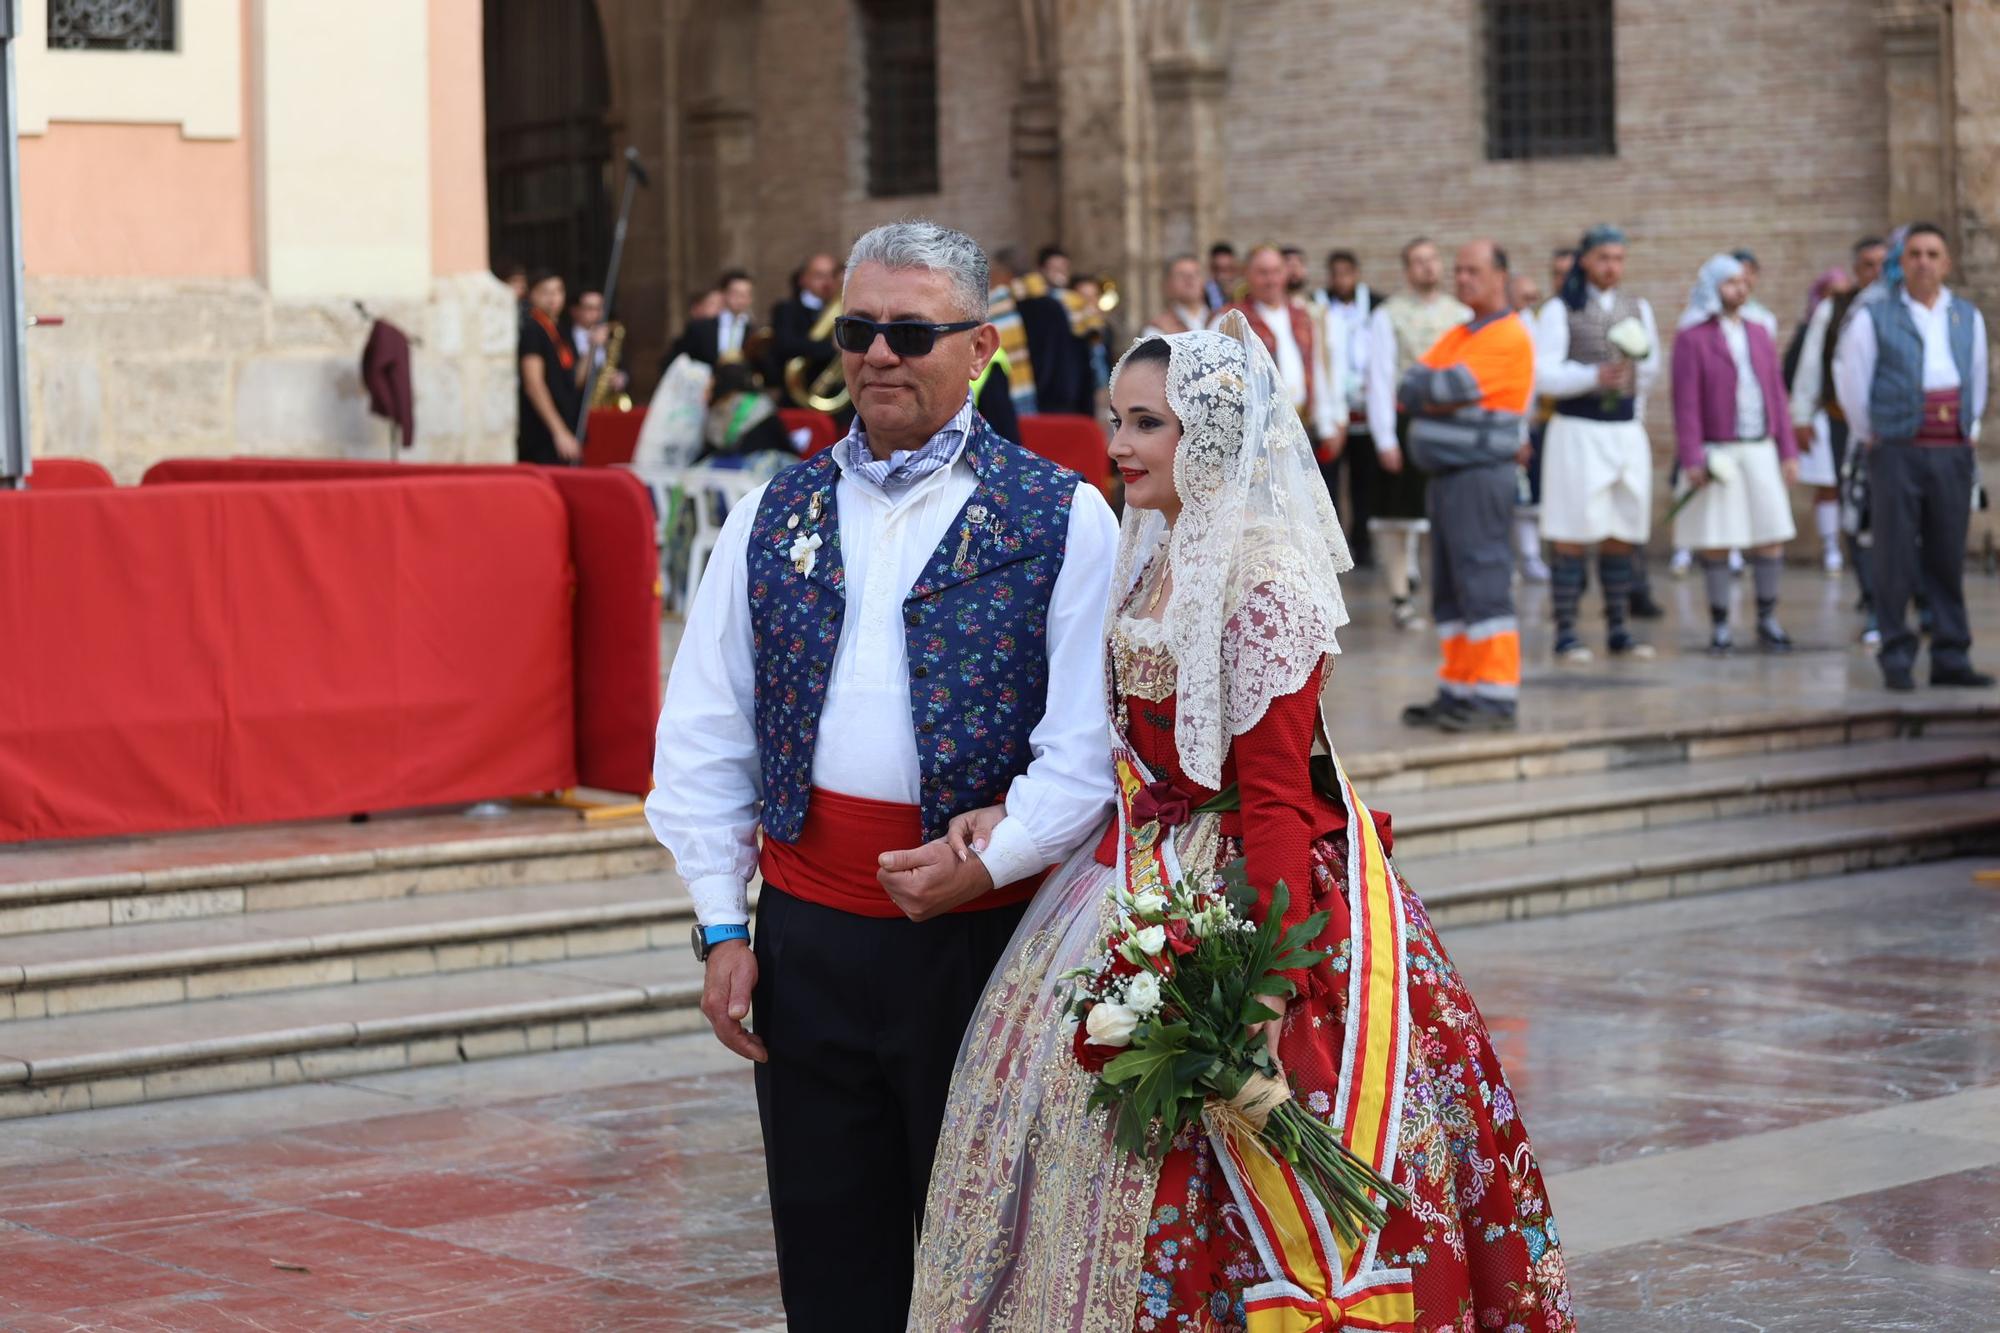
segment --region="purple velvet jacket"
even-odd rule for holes
[[[1736,368],[1717,317],[1678,332],[1672,349],[1672,389],[1677,452],[1683,469],[1704,465],[1704,444],[1736,439]],[[1789,414],[1789,398],[1783,385],[1777,350],[1769,334],[1759,324],[1744,322],[1752,364],[1762,388],[1768,429],[1783,459],[1794,459],[1799,454]]]

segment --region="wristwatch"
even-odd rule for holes
[[[715,946],[731,940],[749,940],[750,932],[747,926],[739,924],[704,927],[698,924],[692,928],[692,945],[696,960],[705,962]]]

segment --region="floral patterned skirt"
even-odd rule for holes
[[[1410,1018],[1410,1049],[1395,1178],[1411,1197],[1410,1206],[1392,1211],[1377,1252],[1380,1263],[1412,1270],[1418,1333],[1573,1333],[1574,1323],[1562,1255],[1538,1165],[1487,1030],[1417,896],[1397,874],[1405,909]],[[1135,1329],[1240,1333],[1246,1323],[1242,1291],[1267,1279],[1204,1134],[1196,1126],[1177,1136],[1163,1161],[1146,1242]],[[1316,985],[1289,1005],[1279,1051],[1295,1089],[1309,1109],[1326,1114],[1336,1090],[1346,1004],[1345,985]],[[1345,833],[1323,839],[1314,847],[1315,902],[1343,902]],[[1344,982],[1344,955],[1321,966]],[[1240,848],[1225,842],[1223,860],[1240,855]]]

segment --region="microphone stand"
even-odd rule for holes
[[[604,309],[603,326],[608,326],[612,317],[614,297],[627,233],[634,186],[648,187],[651,182],[635,147],[628,146],[624,152],[625,171],[621,192],[621,201],[609,259],[607,276],[603,288]],[[595,347],[588,350],[591,360],[573,433],[580,447],[586,439],[590,407],[600,370]]]

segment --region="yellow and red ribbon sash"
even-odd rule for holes
[[[1380,1231],[1370,1231],[1354,1244],[1342,1244],[1308,1185],[1257,1141],[1242,1143],[1211,1128],[1210,1136],[1226,1178],[1271,1280],[1244,1293],[1250,1333],[1409,1333],[1416,1312],[1410,1270],[1375,1266]],[[1347,885],[1350,923],[1349,1012],[1331,1121],[1351,1151],[1393,1180],[1407,1052],[1408,1019],[1403,904],[1376,823],[1334,754],[1352,836]],[[1127,893],[1163,892],[1181,876],[1170,829],[1134,818],[1134,803],[1153,776],[1114,730],[1112,752],[1119,791],[1123,883]]]

